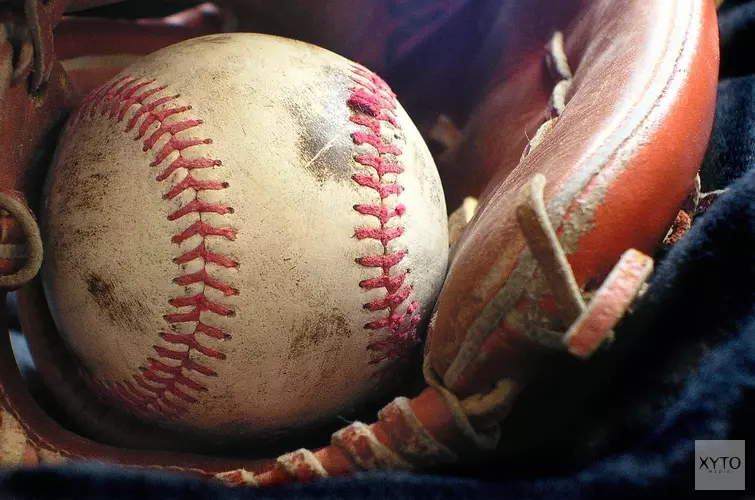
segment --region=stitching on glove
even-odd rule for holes
[[[41,266],[43,252],[40,231],[33,214],[26,204],[21,194],[13,190],[0,189],[0,216],[3,231],[0,235],[0,274],[0,288],[9,289],[17,288],[28,282],[36,276]]]
[[[575,321],[586,309],[582,294],[565,253],[550,222],[543,199],[543,192],[546,180],[544,175],[536,174],[532,179],[522,190],[522,198],[518,204],[516,212],[517,220],[528,247],[545,277],[559,308],[564,324],[569,325]]]
[[[412,410],[409,399],[402,397],[398,397],[379,411],[379,418],[385,432],[390,438],[397,452],[405,459],[415,465],[436,465],[446,463],[451,463],[457,460],[457,454],[452,450],[434,438]]]
[[[230,486],[257,486],[257,482],[253,473],[244,469],[237,469],[230,471],[216,474],[214,478],[221,481]]]
[[[415,469],[412,465],[387,446],[379,441],[368,425],[358,422],[354,423],[334,433],[331,440],[333,445],[343,450],[348,458],[352,460],[356,466],[362,470],[379,470],[388,472],[409,471]]]
[[[321,478],[329,477],[328,473],[317,457],[310,450],[302,448],[293,452],[279,456],[276,461],[276,465],[288,478],[298,481],[306,481]]]
[[[529,141],[520,158],[520,162],[533,152],[542,141],[545,135],[552,130],[567,104],[567,97],[573,82],[573,73],[570,67],[565,51],[563,33],[557,30],[545,48],[546,50],[545,60],[552,77],[556,80],[549,102],[548,118],[537,130],[533,138]]]

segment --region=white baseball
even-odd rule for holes
[[[262,436],[315,424],[364,405],[401,377],[400,362],[420,342],[418,327],[428,317],[444,278],[447,262],[447,228],[444,198],[434,162],[418,131],[386,85],[368,70],[329,51],[304,43],[258,34],[222,34],[194,39],[163,49],[137,62],[86,98],[68,123],[47,180],[42,217],[45,292],[56,324],[98,391],[111,402],[138,416],[209,436]]]

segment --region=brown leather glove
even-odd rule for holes
[[[4,4],[0,73],[2,190],[0,205],[4,210],[2,284],[6,290],[20,286],[23,326],[41,375],[60,408],[57,422],[39,408],[24,388],[7,341],[0,342],[0,462],[10,464],[49,462],[67,458],[101,459],[136,466],[190,471],[236,483],[272,484],[349,473],[365,469],[404,470],[525,453],[520,444],[539,437],[507,416],[518,394],[536,401],[530,385],[558,378],[552,367],[572,367],[570,356],[588,358],[611,339],[614,327],[632,306],[653,266],[649,255],[661,241],[693,187],[712,123],[718,65],[718,50],[714,3],[708,0],[428,1],[326,1],[317,4],[227,0],[224,21],[218,24],[196,11],[173,19],[183,26],[162,26],[153,21],[67,20],[58,26],[61,43],[56,46],[67,72],[56,62],[51,33],[66,5],[53,0],[42,9],[29,0],[25,7]],[[39,264],[38,229],[23,200],[34,207],[60,124],[85,89],[92,88],[122,68],[129,58],[184,38],[234,25],[239,28],[271,32],[316,43],[366,64],[386,78],[435,149],[450,208],[461,207],[450,217],[453,238],[449,271],[429,328],[424,359],[425,386],[410,398],[400,396],[380,411],[378,424],[354,423],[334,433],[330,445],[313,452],[302,449],[268,460],[257,460],[260,448],[239,458],[212,458],[188,453],[180,435],[154,428],[107,408],[88,393],[76,366],[56,332],[34,274]],[[111,28],[95,41],[74,24],[103,23]],[[551,418],[545,435],[562,429],[565,423]],[[476,212],[463,199],[469,195],[480,200]]]

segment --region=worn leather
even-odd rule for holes
[[[65,7],[64,10],[68,12],[73,12],[109,4],[116,3],[121,0],[52,0],[44,3],[48,5],[55,4],[61,4],[65,3]],[[23,5],[23,0],[0,0],[0,7],[8,9],[17,9]]]
[[[59,128],[66,115],[75,103],[75,97],[70,87],[68,78],[58,63],[54,64],[48,83],[42,91],[33,94],[29,92],[29,79],[32,69],[30,61],[21,68],[14,66],[14,47],[4,36],[0,41],[0,114],[3,118],[0,122],[0,134],[3,139],[0,143],[0,160],[2,164],[0,171],[0,186],[23,191],[32,199],[40,186],[40,175],[44,168],[42,160],[48,160],[54,146],[54,131]],[[19,45],[31,45],[29,40],[19,42]],[[18,26],[18,20],[8,23]]]
[[[467,126],[464,140],[450,162],[456,170],[450,181],[467,182],[471,192],[481,191],[480,207],[455,248],[425,353],[435,372],[452,391],[461,396],[471,395],[507,376],[523,383],[538,366],[532,361],[553,352],[534,339],[539,328],[562,332],[565,328],[548,300],[549,296],[515,219],[516,194],[536,172],[546,175],[545,203],[580,287],[594,287],[602,281],[626,249],[634,248],[649,254],[660,243],[694,181],[710,132],[717,74],[717,34],[713,4],[707,1],[602,1],[586,2],[582,10],[573,12],[571,21],[547,17],[564,13],[557,10],[511,3],[501,19],[517,19],[503,48],[500,61],[492,65],[500,82],[492,87]],[[518,162],[528,140],[548,115],[548,97],[553,84],[544,65],[542,48],[550,35],[550,28],[564,26],[565,50],[574,75],[565,110],[534,151],[523,162]]]
[[[219,11],[208,3],[199,7],[186,10],[166,18],[130,21],[115,19],[67,16],[57,25],[54,33],[56,54],[74,85],[78,94],[82,96],[98,87],[140,57],[172,44],[191,38],[219,32],[224,27]]]
[[[67,387],[88,421],[103,422],[91,435],[120,444],[118,449],[66,431],[37,407],[23,387],[5,341],[0,342],[0,403],[19,425],[9,434],[19,441],[17,463],[51,462],[64,457],[105,460],[139,466],[177,469],[215,476],[230,482],[271,484],[354,472],[364,467],[391,470],[426,467],[508,447],[497,439],[508,403],[555,360],[569,356],[557,341],[568,330],[528,249],[514,213],[523,187],[538,173],[546,175],[545,205],[578,283],[587,300],[628,248],[649,252],[660,242],[693,183],[712,126],[718,58],[714,3],[707,0],[539,0],[530,2],[491,2],[485,6],[489,37],[460,45],[475,49],[463,62],[464,84],[450,88],[432,68],[449,66],[420,60],[413,90],[405,62],[418,60],[409,55],[386,70],[395,76],[400,98],[429,115],[446,111],[462,128],[461,142],[438,162],[451,210],[468,194],[480,196],[478,211],[452,248],[450,267],[428,336],[425,364],[430,387],[411,400],[398,399],[381,412],[380,421],[370,427],[350,426],[337,433],[332,444],[313,453],[298,452],[279,458],[278,462],[218,459],[160,451],[128,450],[148,446],[152,436],[180,450],[180,437],[154,429],[141,429],[122,420],[77,387],[76,372],[57,368],[57,381]],[[23,187],[33,199],[40,177],[39,162],[32,161],[41,144],[51,143],[41,131],[53,129],[70,105],[60,98],[47,104],[47,114],[31,110],[17,88],[12,101],[2,96],[3,106],[17,106],[32,118],[23,133],[0,121],[22,146],[1,151],[14,155],[0,187]],[[53,366],[66,366],[61,341],[39,311],[46,308],[38,289],[30,287],[22,291],[33,305],[24,311],[35,358]],[[562,78],[548,69],[545,46],[557,30],[564,33],[566,59],[573,73],[563,109],[555,113],[549,100]],[[429,35],[414,53],[441,53],[439,39]],[[540,126],[558,114],[546,129]],[[537,143],[528,143],[541,130]],[[497,408],[488,414],[478,408]],[[436,33],[455,32],[442,27]]]

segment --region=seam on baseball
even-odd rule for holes
[[[409,268],[391,277],[391,270],[401,262],[409,251],[405,248],[391,252],[388,244],[404,234],[404,226],[400,224],[390,227],[388,223],[406,214],[406,205],[387,199],[394,194],[397,199],[404,189],[398,180],[398,175],[404,172],[404,167],[397,161],[402,152],[398,144],[386,142],[383,136],[384,125],[402,131],[394,112],[397,108],[396,97],[385,82],[376,75],[358,64],[352,64],[351,80],[356,84],[349,88],[350,96],[347,103],[351,111],[350,122],[360,126],[360,130],[353,132],[351,137],[356,146],[368,145],[375,151],[356,154],[354,158],[357,165],[368,170],[353,175],[352,179],[359,185],[374,190],[378,195],[381,202],[374,204],[358,204],[353,207],[359,214],[376,218],[381,227],[358,227],[354,235],[360,240],[371,239],[381,243],[383,252],[377,255],[366,255],[356,259],[357,263],[368,268],[378,268],[382,271],[380,276],[360,281],[359,286],[365,290],[385,289],[385,296],[363,305],[369,311],[386,311],[385,317],[366,323],[363,328],[370,330],[388,330],[389,337],[371,342],[367,348],[371,353],[370,365],[378,365],[388,360],[403,358],[419,341],[417,326],[421,320],[418,301],[411,300],[414,288],[406,282]],[[386,178],[385,174],[396,174],[396,180],[392,182]],[[410,300],[403,314],[398,308]]]
[[[196,146],[210,144],[212,139],[180,136],[183,131],[194,131],[202,124],[201,120],[179,116],[191,110],[191,106],[178,104],[178,94],[162,95],[167,87],[158,85],[152,80],[123,75],[87,97],[68,129],[72,131],[80,120],[99,114],[117,122],[123,122],[128,112],[136,108],[126,124],[124,133],[137,132],[133,139],[142,141],[143,152],[154,151],[161,139],[168,138],[158,149],[150,167],[159,167],[155,180],[161,183],[178,171],[187,173],[180,182],[174,182],[163,198],[170,201],[186,192],[193,192],[192,200],[166,216],[169,221],[176,221],[194,213],[198,219],[171,239],[172,243],[179,245],[196,235],[200,237],[199,245],[172,260],[179,266],[200,259],[203,265],[199,271],[181,274],[172,281],[178,286],[202,285],[201,291],[192,295],[189,291],[168,301],[175,311],[162,316],[168,325],[194,324],[192,333],[179,333],[168,327],[158,335],[171,347],[152,345],[157,356],[147,358],[130,380],[115,382],[93,380],[104,392],[110,394],[137,413],[159,415],[165,418],[175,418],[186,412],[188,405],[198,402],[192,393],[208,391],[201,378],[218,376],[213,370],[201,362],[203,358],[222,360],[226,357],[220,350],[202,344],[199,340],[200,335],[220,341],[231,337],[221,329],[208,325],[202,318],[207,315],[232,316],[236,313],[228,307],[209,299],[206,293],[209,287],[227,296],[236,295],[239,291],[212,275],[208,268],[209,263],[225,268],[235,268],[239,263],[232,257],[211,251],[208,247],[208,237],[235,240],[236,232],[233,228],[215,226],[203,220],[203,214],[227,215],[233,213],[233,207],[202,201],[198,194],[203,191],[227,189],[228,183],[215,179],[196,179],[191,171],[221,166],[221,161],[213,158],[193,158],[183,155],[186,150]]]

